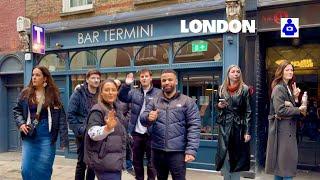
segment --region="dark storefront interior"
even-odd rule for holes
[[[258,93],[260,102],[259,109],[260,107],[259,116],[261,128],[266,130],[259,135],[261,142],[259,149],[259,156],[260,162],[264,162],[267,135],[267,131],[268,122],[267,117],[270,93],[270,85],[278,64],[285,59],[290,61],[294,66],[295,78],[298,86],[302,92],[307,91],[308,93],[308,115],[299,120],[297,128],[297,135],[299,154],[299,159],[298,166],[302,169],[310,169],[319,170],[320,164],[320,50],[320,28],[309,28],[305,29],[300,29],[300,39],[280,39],[280,31],[260,33],[260,60],[263,62],[259,64],[262,72],[261,76],[258,77],[262,83],[260,84],[265,93]]]

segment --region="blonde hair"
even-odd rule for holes
[[[230,65],[227,70],[227,72],[223,82],[220,88],[219,95],[220,97],[225,96],[223,97],[227,97],[229,96],[229,92],[228,94],[227,89],[228,85],[230,85],[230,81],[229,74],[231,69],[234,68],[238,68],[240,71],[240,81],[239,79],[240,83],[239,88],[236,92],[235,94],[239,96],[242,91],[243,87],[245,84],[243,80],[242,73],[240,67],[236,65]]]

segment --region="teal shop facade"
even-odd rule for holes
[[[46,55],[33,55],[32,61],[26,61],[24,67],[25,73],[24,82],[28,83],[31,77],[31,69],[38,64],[48,67],[59,87],[64,107],[67,109],[70,96],[75,86],[85,81],[85,74],[88,69],[97,69],[103,73],[102,78],[117,78],[124,81],[126,73],[135,72],[142,68],[148,68],[153,71],[154,86],[160,87],[160,72],[164,69],[175,69],[178,73],[179,82],[178,87],[180,91],[195,99],[199,108],[202,121],[200,148],[195,162],[189,164],[190,168],[213,170],[217,143],[217,129],[215,125],[215,111],[213,107],[214,95],[218,86],[222,81],[226,68],[232,64],[239,64],[240,57],[240,35],[231,33],[213,34],[180,33],[180,19],[189,21],[195,19],[203,20],[212,19],[226,19],[224,1],[217,1],[217,3],[204,4],[194,3],[192,7],[185,3],[186,8],[180,5],[173,6],[169,9],[159,8],[118,14],[114,16],[103,16],[42,25],[46,30]],[[69,130],[70,146],[64,153],[68,157],[76,157],[76,151],[73,133]],[[134,85],[139,86],[138,77]],[[203,46],[197,50],[197,46]]]

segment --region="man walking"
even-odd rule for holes
[[[148,127],[152,125],[152,144],[153,162],[157,171],[157,176],[158,180],[167,180],[169,172],[170,171],[172,178],[176,180],[186,180],[186,163],[194,160],[199,146],[200,136],[200,114],[197,106],[193,99],[185,95],[181,94],[176,90],[177,83],[177,76],[175,71],[171,70],[164,70],[161,75],[161,82],[162,92],[149,103],[141,117],[141,124]]]
[[[101,74],[98,70],[89,70],[86,74],[86,82],[74,91],[70,98],[67,117],[68,119],[70,129],[74,132],[76,139],[78,159],[76,169],[75,176],[75,180],[84,180],[86,175],[86,180],[94,180],[95,176],[94,171],[88,168],[87,167],[83,160],[84,156],[84,135],[86,127],[85,122],[88,115],[93,105],[97,103],[98,93],[98,89],[100,84]],[[87,173],[85,172],[87,168]]]
[[[152,86],[152,72],[147,69],[142,69],[140,72],[140,79],[141,87],[138,89],[131,89],[131,86],[134,80],[132,72],[127,75],[125,84],[121,88],[119,94],[119,99],[124,102],[131,103],[131,120],[128,127],[128,132],[132,135],[133,139],[133,164],[137,180],[144,180],[144,167],[143,165],[144,155],[146,152],[147,162],[148,160],[147,168],[148,180],[155,180],[156,172],[151,161],[150,131],[146,127],[142,126],[140,120],[140,116],[143,111],[150,101],[158,95],[162,91]]]

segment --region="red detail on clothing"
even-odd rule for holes
[[[235,92],[239,89],[240,83],[239,82],[233,85],[229,85],[228,84],[227,89],[230,94],[230,95],[234,95]]]

